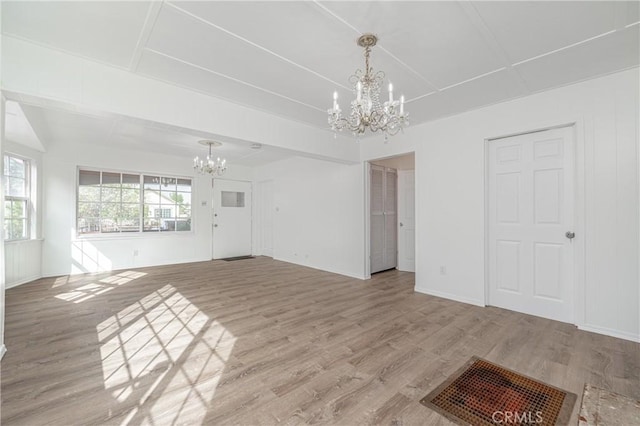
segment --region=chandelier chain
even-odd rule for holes
[[[367,75],[372,71],[370,68],[369,62],[370,58],[370,53],[371,49],[368,45],[365,49],[365,71]]]

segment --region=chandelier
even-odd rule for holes
[[[364,48],[365,64],[365,71],[359,69],[348,79],[355,93],[356,99],[351,102],[351,110],[349,116],[343,116],[338,103],[338,93],[334,91],[333,100],[333,107],[328,110],[328,122],[334,132],[347,129],[357,136],[364,134],[367,128],[372,132],[381,131],[385,136],[386,142],[389,135],[393,136],[409,124],[408,118],[409,114],[404,112],[404,95],[398,100],[394,100],[393,93],[393,87],[390,82],[388,86],[389,99],[382,104],[380,98],[380,92],[385,75],[382,71],[375,72],[369,64],[371,48],[377,44],[377,37],[372,34],[364,34],[358,39],[357,44]]]
[[[209,151],[206,160],[200,159],[197,155],[194,159],[193,169],[202,174],[208,174],[220,176],[224,174],[227,169],[226,163],[226,159],[222,159],[218,157],[214,160],[212,153],[212,146],[218,147],[222,145],[220,142],[209,140],[202,140],[197,143],[204,145],[208,145]]]

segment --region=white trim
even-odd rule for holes
[[[0,360],[2,359],[4,355],[7,351],[6,347],[3,343],[1,346],[0,344]]]
[[[88,240],[95,240],[125,238],[141,238],[147,235],[167,235],[186,234],[195,235],[195,224],[193,212],[193,201],[196,197],[195,184],[196,180],[195,176],[178,175],[152,172],[137,172],[120,170],[108,168],[99,168],[91,166],[86,166],[78,165],[75,172],[74,213],[72,227],[75,235],[71,238],[75,241]],[[83,234],[79,233],[77,228],[80,181],[80,171],[96,172],[100,174],[100,187],[102,187],[102,173],[116,173],[122,175],[126,174],[138,176],[140,185],[139,189],[140,193],[139,206],[141,208],[139,218],[141,222],[137,231],[128,231],[87,233]],[[144,231],[144,207],[146,203],[144,193],[144,180],[147,176],[152,177],[189,180],[191,189],[189,193],[192,199],[191,205],[192,209],[189,219],[191,221],[189,231],[179,231],[176,229],[172,231]],[[187,193],[184,191],[175,191],[181,193]],[[172,218],[177,221],[178,218]],[[99,203],[102,203],[101,198]]]
[[[29,239],[11,240],[8,240],[4,241],[5,245],[18,245],[27,244],[35,242],[43,242],[44,238],[33,238]]]
[[[34,166],[33,168],[34,159],[20,154],[16,154],[11,151],[4,151],[2,157],[2,176],[3,182],[10,177],[4,167],[4,161],[5,157],[12,157],[21,160],[25,163],[25,176],[26,186],[25,190],[27,195],[22,197],[9,195],[5,192],[3,193],[4,201],[10,200],[15,201],[26,201],[26,212],[24,217],[27,227],[26,238],[8,239],[6,234],[5,237],[4,242],[9,242],[30,240],[33,232],[33,220],[32,216],[33,204],[33,198],[37,198],[37,194],[32,185]],[[3,223],[6,218],[3,214]]]
[[[483,300],[478,300],[462,297],[458,295],[450,293],[431,290],[432,289],[425,289],[419,288],[416,284],[415,292],[437,297],[443,298],[462,303],[474,305],[474,306],[485,307]]]
[[[323,267],[316,266],[297,262],[291,260],[274,257],[273,260],[279,261],[313,269],[331,273],[346,276],[352,278],[363,280],[369,279],[365,276],[342,271],[331,268]]]
[[[6,283],[5,288],[6,290],[25,284],[39,279],[42,278],[42,274],[36,274],[34,275],[14,282],[8,283]]]
[[[419,150],[417,149],[413,151],[414,153],[414,233],[415,237],[414,244],[414,257],[415,261],[414,268],[414,291],[417,291],[418,274],[420,273],[420,258],[418,238],[419,234],[420,219],[419,202],[419,190],[420,180],[419,171],[420,167],[418,167],[419,161]]]
[[[483,237],[484,241],[483,257],[484,269],[483,279],[484,279],[483,297],[485,306],[490,306],[490,292],[489,271],[490,267],[489,262],[489,252],[490,248],[489,233],[489,162],[489,146],[492,140],[489,138],[485,138],[483,142],[483,179],[484,227]]]
[[[371,278],[370,237],[370,191],[371,169],[371,163],[367,160],[364,164],[364,219],[363,224],[364,222],[364,266],[363,275],[364,279],[369,279]]]
[[[616,330],[605,327],[595,326],[584,324],[577,326],[579,330],[605,335],[630,341],[640,343],[640,334],[635,334]]]
[[[73,276],[86,274],[107,273],[121,271],[125,271],[133,269],[177,265],[192,263],[211,262],[212,259],[205,257],[201,258],[197,258],[187,259],[175,262],[167,263],[146,263],[119,267],[112,269],[101,269],[94,271],[79,272],[63,271],[50,271],[44,272],[40,278],[51,278],[63,276]]]

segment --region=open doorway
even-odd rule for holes
[[[368,257],[367,272],[371,274],[391,269],[415,272],[415,157],[413,152],[399,156],[370,161],[368,169],[367,210],[368,228],[366,233]]]

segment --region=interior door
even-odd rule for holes
[[[396,229],[397,221],[397,202],[396,197],[397,179],[396,170],[375,165],[371,165],[370,178],[370,243],[371,273],[379,272],[385,270],[395,268],[397,264],[397,233]]]
[[[488,189],[489,261],[489,303],[495,306],[565,322],[573,322],[573,189],[573,128],[562,128],[489,141]]]
[[[220,259],[232,257],[251,255],[252,239],[252,203],[251,182],[227,180],[223,179],[213,179],[213,259]]]
[[[398,263],[398,269],[404,271],[415,272],[415,174],[414,170],[398,170]]]

